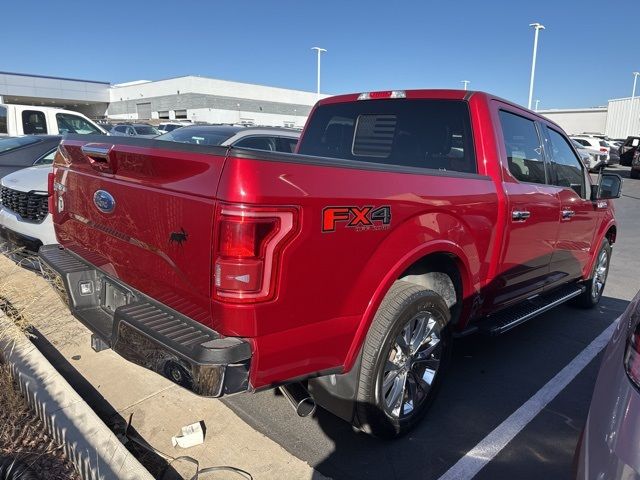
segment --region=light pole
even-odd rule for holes
[[[633,72],[634,78],[632,93],[629,111],[627,127],[627,136],[631,135],[633,134],[632,129],[632,117],[633,105],[635,97],[636,85],[638,76],[640,76],[640,72]]]
[[[538,111],[538,106],[540,101],[541,100],[537,99],[535,101],[535,106],[534,111],[538,112],[536,111]]]
[[[460,82],[464,85],[463,86],[464,90],[467,90],[468,88],[468,86],[471,82],[467,80],[464,80]]]
[[[317,92],[318,98],[320,95],[320,88],[321,68],[321,53],[323,52],[327,52],[327,50],[323,48],[317,47],[313,47],[310,49],[318,51],[317,52]]]
[[[534,42],[532,63],[531,72],[528,103],[528,108],[531,109],[532,104],[534,83],[536,62],[539,31],[546,29],[543,25],[539,23],[533,23],[528,26],[535,28],[534,38]]]

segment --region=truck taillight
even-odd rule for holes
[[[54,214],[54,183],[55,175],[53,171],[48,173],[47,192],[48,190],[48,210],[50,214]]]
[[[608,152],[608,149],[604,147],[601,147],[600,150],[602,152],[606,152],[604,153]]]
[[[636,386],[640,388],[640,326],[636,318],[634,324],[631,325],[629,337],[628,336],[624,360],[625,368],[628,375],[631,380]],[[636,316],[632,316],[633,319]]]
[[[276,291],[279,260],[283,249],[296,232],[296,210],[287,208],[268,208],[224,205],[219,208],[217,217],[216,248],[214,259],[214,297],[220,300],[235,302],[265,301],[272,299]]]

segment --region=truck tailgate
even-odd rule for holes
[[[211,261],[216,191],[227,152],[224,148],[177,144],[164,141],[81,136],[64,139],[54,164],[54,181],[53,214],[58,240],[62,245],[109,274],[183,314],[213,328],[210,303],[212,266]]]

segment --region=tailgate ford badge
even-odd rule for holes
[[[95,205],[101,212],[106,213],[110,213],[114,211],[115,205],[115,200],[111,194],[103,190],[99,190],[94,193],[93,200]]]

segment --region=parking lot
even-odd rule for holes
[[[606,290],[600,305],[595,310],[582,310],[563,305],[495,339],[479,336],[468,337],[457,341],[450,373],[433,407],[422,424],[406,437],[392,442],[379,441],[363,434],[354,432],[349,425],[321,410],[311,419],[296,418],[287,400],[272,391],[230,398],[226,403],[251,426],[273,439],[297,457],[307,462],[323,475],[341,479],[408,478],[437,479],[537,392],[596,338],[622,313],[639,288],[637,274],[640,262],[637,258],[635,240],[640,236],[637,215],[640,198],[640,181],[629,179],[628,168],[618,166],[609,170],[624,177],[623,197],[615,201],[619,229]],[[575,447],[586,418],[601,355],[588,364],[568,386],[537,415],[475,478],[482,479],[511,479],[570,478]]]
[[[306,463],[314,469],[313,477],[343,479],[400,478],[473,478],[465,469],[477,459],[478,445],[491,451],[479,459],[487,463],[474,478],[487,479],[571,478],[574,450],[586,418],[601,355],[569,373],[570,383],[525,425],[514,422],[512,415],[536,395],[615,321],[639,288],[634,240],[640,233],[636,220],[637,205],[640,200],[640,182],[629,178],[629,168],[617,166],[608,170],[624,177],[623,197],[615,201],[619,229],[605,295],[596,310],[582,310],[563,305],[498,337],[472,336],[456,340],[450,373],[435,403],[423,423],[405,437],[394,441],[381,441],[354,430],[347,424],[321,409],[311,418],[298,418],[285,398],[273,389],[253,395],[236,395],[222,401],[247,424],[228,414],[220,401],[196,397],[147,370],[137,368],[111,352],[94,353],[89,346],[88,331],[81,328],[59,303],[50,303],[39,320],[37,346],[111,427],[132,413],[139,433],[155,447],[167,451],[167,440],[180,426],[203,417],[210,431],[204,448],[185,452],[211,464],[221,461],[246,468],[260,478],[280,478],[285,471],[297,478],[308,478]],[[504,449],[495,449],[496,432],[511,432]],[[248,441],[259,450],[247,456]],[[35,274],[22,271],[21,277],[28,282]],[[118,376],[113,377],[113,368],[123,369]]]

